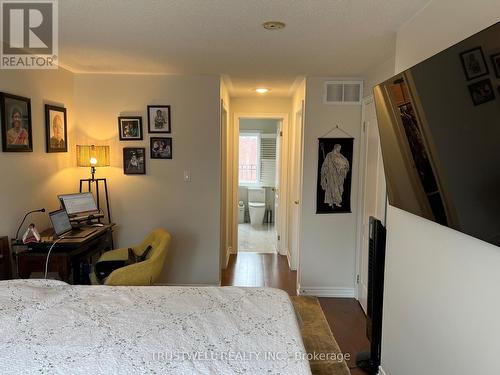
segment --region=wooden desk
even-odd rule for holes
[[[97,227],[95,232],[85,238],[75,239],[64,239],[56,243],[51,253],[49,263],[48,272],[57,272],[62,280],[74,284],[89,284],[90,282],[86,268],[90,269],[90,265],[94,263],[94,257],[99,256],[104,252],[112,249],[113,245],[112,234],[114,224],[109,224],[102,227]],[[29,244],[27,250],[17,253],[18,273],[18,278],[29,278],[32,272],[44,272],[47,253],[54,241],[44,241],[46,242],[34,243]],[[47,237],[51,235],[50,230],[41,233],[41,237]]]

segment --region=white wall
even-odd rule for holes
[[[359,142],[361,127],[361,106],[353,105],[331,105],[323,104],[324,82],[332,78],[311,77],[306,80],[306,99],[304,143],[303,178],[302,205],[299,283],[302,294],[310,294],[322,296],[354,296],[355,276],[356,272],[355,265],[356,224],[358,193]],[[321,215],[316,214],[316,188],[318,161],[318,138],[323,136],[337,124],[341,125],[342,129],[355,138],[353,152],[351,202],[352,213]],[[341,131],[330,133],[331,137],[346,137]]]
[[[71,190],[76,183],[68,169],[76,164],[75,153],[46,153],[45,146],[45,104],[65,106],[67,110],[69,141],[69,149],[74,148],[74,120],[75,116],[73,104],[73,75],[62,69],[57,70],[26,70],[22,71],[6,70],[0,70],[0,91],[3,92],[31,98],[32,127],[33,135],[33,153],[0,152],[0,175],[3,179],[0,183],[0,236],[13,237],[22,218],[27,211],[44,207],[48,210],[45,214],[35,213],[27,220],[27,224],[34,222],[40,231],[49,227],[48,211],[58,208],[57,195]]]
[[[112,220],[118,224],[115,237],[118,246],[129,246],[137,243],[151,230],[157,227],[165,227],[173,236],[172,245],[167,257],[165,269],[160,282],[171,284],[219,284],[220,208],[220,85],[219,78],[214,76],[158,76],[136,75],[81,74],[75,76],[75,106],[79,109],[76,118],[76,141],[85,144],[109,144],[111,148],[111,167],[98,169],[98,176],[107,177],[109,186]],[[148,104],[171,104],[172,134],[166,136],[173,137],[173,160],[151,160],[149,156],[149,139],[146,108]],[[118,141],[118,115],[139,115],[143,117],[144,140],[128,142]],[[123,175],[122,147],[146,147],[146,175]],[[191,171],[191,183],[183,182],[183,170]],[[83,169],[79,171],[84,178],[88,175],[88,171]]]
[[[392,54],[386,61],[379,65],[367,71],[364,75],[364,85],[363,94],[365,98],[374,95],[373,90],[374,86],[379,84],[390,78],[394,75],[395,65],[395,54]]]
[[[500,3],[496,0],[465,1],[447,0],[433,0],[424,8],[398,30],[396,40],[396,71],[400,72],[451,46],[499,21]]]
[[[498,374],[498,314],[500,302],[497,296],[500,283],[500,249],[496,247],[389,206],[387,226],[388,230],[386,265],[382,354],[382,367],[387,375],[448,374]],[[397,35],[396,66],[397,71],[407,68],[500,20],[500,2],[493,0],[484,0],[479,3],[447,0],[434,0],[399,30]]]

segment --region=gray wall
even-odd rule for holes
[[[173,238],[171,248],[168,253],[161,282],[171,284],[219,284],[220,206],[220,98],[219,76],[155,76],[139,75],[83,74],[75,77],[75,104],[78,110],[74,116],[77,130],[76,141],[85,144],[109,144],[111,148],[111,167],[98,169],[99,176],[107,177],[110,190],[111,212],[113,220],[118,224],[115,238],[119,246],[129,246],[137,243],[153,228],[162,227],[171,232]],[[149,156],[149,139],[146,108],[148,104],[171,104],[172,133],[160,135],[173,138],[173,160],[152,160]],[[143,116],[144,140],[123,142],[118,141],[117,117],[122,114]],[[146,175],[123,175],[122,152],[123,147],[146,147]],[[183,182],[183,174],[186,169],[191,172],[191,182]]]
[[[266,134],[276,134],[278,126],[278,120],[272,119],[240,119],[240,132],[247,130],[259,131]]]
[[[57,195],[62,193],[73,192],[77,189],[79,178],[89,178],[89,170],[85,169],[80,177],[72,173],[76,164],[74,133],[74,122],[75,116],[73,102],[73,93],[74,89],[73,74],[59,67],[59,70],[0,70],[0,91],[25,97],[31,98],[33,152],[0,152],[0,174],[2,178],[0,185],[0,236],[6,236],[13,237],[20,222],[26,212],[37,208],[46,208],[47,212],[34,214],[29,217],[26,224],[33,222],[40,231],[50,227],[48,212],[59,207]],[[67,107],[69,142],[68,153],[46,153],[45,146],[45,120],[44,103]]]

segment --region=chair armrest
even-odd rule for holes
[[[98,261],[110,261],[123,260],[127,260],[128,258],[128,249],[126,248],[119,248],[121,249],[110,250],[106,252],[103,253],[100,257]]]
[[[129,265],[115,270],[107,277],[105,281],[105,285],[114,285],[137,286],[144,286],[151,285],[151,281],[152,277],[150,269],[151,268],[150,261],[147,260],[145,261]]]

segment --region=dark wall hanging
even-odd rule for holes
[[[351,192],[352,170],[353,146],[354,138],[318,138],[318,166],[317,189],[317,205],[316,214],[347,213],[351,213]],[[337,129],[347,134],[337,126]]]

